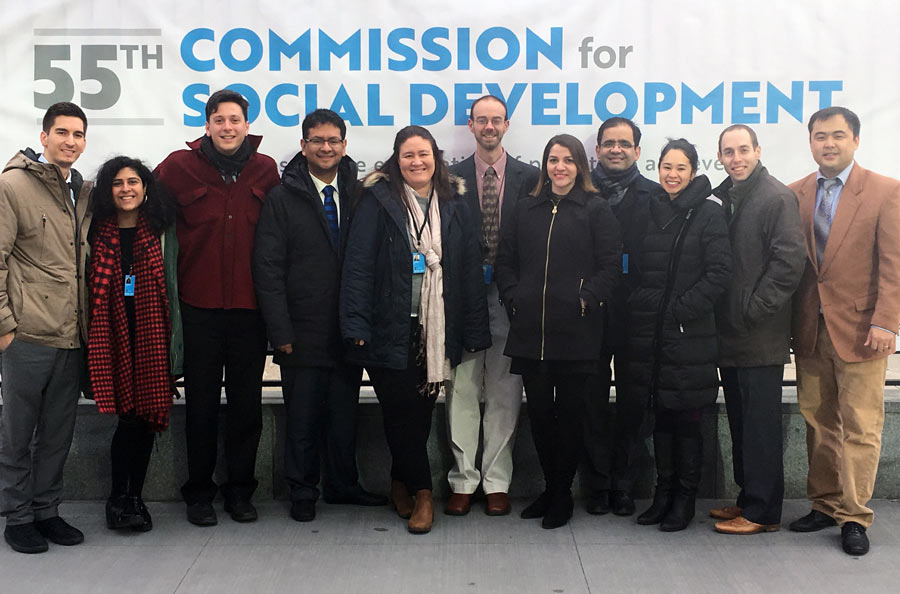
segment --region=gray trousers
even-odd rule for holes
[[[7,525],[19,525],[56,516],[61,497],[63,472],[73,436],[78,398],[81,361],[81,349],[59,349],[15,339],[0,356],[3,407],[0,413],[0,515],[7,517]]]

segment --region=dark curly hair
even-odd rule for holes
[[[92,194],[94,213],[93,219],[99,222],[107,217],[117,215],[112,195],[113,180],[123,168],[132,168],[141,179],[148,199],[138,208],[145,217],[152,233],[157,236],[174,223],[176,211],[174,199],[164,184],[155,179],[150,169],[141,160],[125,156],[116,156],[102,164],[96,176],[95,187]]]

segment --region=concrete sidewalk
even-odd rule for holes
[[[705,500],[698,503],[698,517],[685,532],[669,534],[634,524],[634,518],[588,516],[577,503],[575,516],[567,527],[550,531],[541,529],[538,520],[524,521],[517,516],[526,501],[515,501],[512,516],[487,518],[479,505],[465,518],[436,515],[434,530],[428,535],[412,536],[390,508],[363,508],[320,504],[316,521],[301,525],[287,516],[288,503],[269,501],[259,504],[260,520],[253,524],[236,524],[217,506],[221,522],[214,528],[198,528],[187,523],[181,503],[149,503],[156,528],[147,534],[113,532],[105,528],[102,502],[65,503],[61,513],[86,534],[85,544],[70,548],[55,546],[41,555],[22,555],[0,545],[0,594],[150,593],[154,594],[359,593],[483,593],[552,594],[653,592],[668,593],[895,593],[900,591],[900,502],[885,500],[873,501],[877,521],[869,532],[873,550],[862,558],[849,557],[840,550],[840,530],[834,527],[814,534],[794,534],[785,525],[808,511],[807,501],[789,500],[784,507],[785,530],[746,538],[715,534],[706,512],[722,501]]]

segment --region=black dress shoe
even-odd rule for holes
[[[256,509],[250,501],[242,500],[232,502],[226,501],[224,507],[225,511],[230,514],[232,520],[242,523],[252,522],[258,520],[258,513]]]
[[[29,524],[13,525],[9,525],[5,528],[4,535],[5,540],[13,550],[21,553],[32,554],[46,552],[49,547],[46,539],[41,535],[33,524]]]
[[[62,546],[72,546],[80,544],[84,541],[84,536],[82,532],[69,524],[59,516],[55,516],[47,519],[34,522],[34,526],[41,535],[49,541]]]
[[[865,555],[869,550],[869,541],[866,534],[866,528],[855,522],[847,522],[841,528],[841,534],[842,548],[847,555],[858,556]]]
[[[586,506],[586,510],[589,514],[598,515],[603,515],[607,514],[611,511],[610,502],[610,495],[609,491],[600,491],[595,495],[587,498]]]
[[[546,514],[551,502],[551,496],[548,491],[544,491],[536,500],[520,512],[520,517],[523,519],[532,519],[541,518]]]
[[[800,532],[804,533],[813,532],[837,525],[836,521],[831,517],[824,513],[817,510],[812,510],[809,514],[793,522],[789,526],[789,530],[796,532]]]
[[[298,500],[291,503],[290,515],[295,521],[302,522],[308,522],[314,520],[316,515],[315,505],[315,501],[311,500]]]
[[[199,526],[213,526],[217,524],[217,516],[213,505],[209,502],[199,502],[187,505],[187,518],[190,523]]]
[[[380,506],[387,505],[388,501],[388,497],[369,492],[361,488],[342,496],[324,496],[325,501],[330,504],[343,504],[365,506]]]
[[[634,514],[636,510],[634,500],[629,493],[622,491],[613,491],[610,498],[610,502],[613,513],[618,516],[630,516]]]

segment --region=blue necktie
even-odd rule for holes
[[[339,246],[339,228],[337,207],[333,197],[335,189],[332,185],[328,185],[323,188],[324,200],[324,205],[326,216],[332,236],[332,241],[337,249]]]

